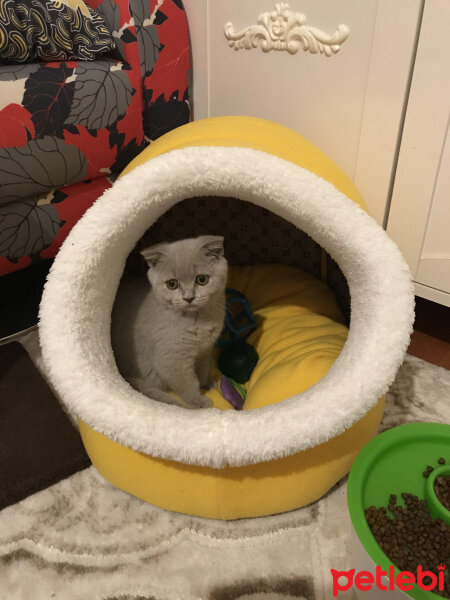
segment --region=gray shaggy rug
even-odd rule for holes
[[[302,600],[329,600],[333,598],[330,568],[344,570],[351,569],[350,542],[350,523],[346,506],[346,478],[338,484],[324,498],[312,505],[281,515],[230,522],[212,521],[169,512],[149,505],[114,488],[91,467],[0,512],[0,600],[170,600],[248,600],[252,599],[273,600],[291,598]],[[381,430],[414,421],[450,422],[450,372],[408,355],[391,389]],[[36,340],[28,338],[23,341],[32,355]],[[352,590],[339,597],[354,599]],[[39,357],[35,351],[35,360],[39,367]]]

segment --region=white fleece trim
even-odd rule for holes
[[[59,252],[49,275],[40,308],[40,337],[44,361],[52,382],[69,411],[115,441],[148,454],[185,463],[212,467],[237,466],[284,457],[322,443],[342,433],[365,415],[388,389],[403,359],[409,341],[414,315],[414,296],[409,270],[399,250],[372,218],[332,185],[309,171],[272,155],[251,149],[232,147],[188,147],[159,156],[138,167],[118,181],[91,207],[73,229]],[[192,411],[151,401],[130,387],[118,373],[110,345],[110,314],[127,256],[143,233],[169,208],[185,198],[209,195],[236,197],[268,209],[304,230],[334,257],[347,279],[351,295],[351,323],[348,340],[330,372],[313,387],[276,405],[248,411],[222,411],[215,409]]]

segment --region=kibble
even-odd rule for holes
[[[415,495],[407,493],[400,494],[405,502],[405,508],[396,504],[395,496],[391,495],[389,501],[389,509],[394,517],[390,517],[384,507],[378,508],[372,506],[366,510],[366,518],[370,528],[377,542],[389,558],[399,569],[416,573],[417,568],[420,564],[424,570],[428,570],[438,575],[437,565],[442,563],[448,565],[450,557],[450,526],[441,519],[432,519],[426,501],[420,500]],[[444,592],[434,591],[437,595],[450,599],[450,579],[446,573]]]
[[[428,464],[426,471],[423,472],[423,476],[427,478],[432,473],[433,469],[433,467],[429,465]]]
[[[434,488],[436,495],[439,500],[447,510],[450,510],[450,476],[440,476],[442,477],[437,477],[434,484]]]
[[[435,519],[431,516],[427,502],[410,493],[401,493],[404,506],[397,504],[397,497],[394,493],[389,496],[388,507],[377,508],[373,505],[365,511],[366,519],[374,537],[381,548],[398,569],[416,573],[419,566],[438,575],[437,564],[450,565],[450,525],[440,519]],[[436,477],[435,486],[436,496],[445,507],[450,511],[450,476]],[[433,590],[436,595],[450,599],[450,579],[448,571],[445,571],[444,591]],[[423,473],[423,477],[429,477],[434,468],[429,464]],[[444,458],[440,457],[437,462],[441,465],[446,464]]]

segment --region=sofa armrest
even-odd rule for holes
[[[169,131],[188,122],[190,118],[190,86],[191,64],[188,23],[181,0],[166,0],[161,3],[159,9],[154,16],[153,25],[159,40],[160,49],[152,70],[146,68],[143,75],[144,116],[143,122],[145,135],[149,140],[154,140]]]
[[[139,66],[142,84],[144,133],[149,140],[153,140],[168,131],[189,121],[190,117],[189,87],[190,58],[188,24],[181,0],[160,0],[154,3],[149,0],[104,0],[100,3],[96,0],[87,0],[90,5],[101,12],[117,43],[117,51],[121,59],[129,64],[133,69]]]

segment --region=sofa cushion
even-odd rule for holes
[[[87,5],[81,0],[0,0],[0,60],[5,64],[31,62],[36,60],[49,61],[73,60],[77,59],[93,60],[115,48],[115,42],[108,30],[101,14]]]
[[[144,141],[141,108],[134,105],[136,71],[129,71],[125,65],[109,58],[93,62],[80,61],[76,62],[5,66],[0,71],[0,97],[10,102],[5,106],[0,105],[0,138],[3,146],[0,150],[0,205],[37,195],[46,195],[49,190],[117,172],[140,150]]]

